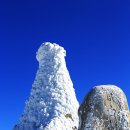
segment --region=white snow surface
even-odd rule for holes
[[[36,57],[39,62],[39,69],[38,69],[34,83],[33,82],[31,93],[29,98],[26,102],[25,108],[23,113],[21,117],[20,118],[19,123],[15,126],[13,130],[76,130],[77,127],[78,129],[78,123],[79,121],[78,116],[78,112],[79,104],[76,98],[74,88],[67,69],[66,66],[65,60],[66,52],[63,47],[60,46],[54,43],[54,44],[47,42],[42,44],[38,50]]]

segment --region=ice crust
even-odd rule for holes
[[[78,126],[78,110],[79,104],[76,98],[75,93],[73,86],[73,84],[70,78],[68,70],[67,71],[65,60],[66,52],[63,47],[62,47],[57,44],[53,44],[49,42],[46,42],[41,45],[37,52],[37,53],[36,57],[39,63],[39,68],[37,72],[36,77],[34,81],[29,99],[26,102],[25,108],[23,113],[21,117],[20,118],[19,123],[15,126],[13,130],[76,130]]]

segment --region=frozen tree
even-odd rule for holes
[[[78,115],[77,113],[79,105],[75,95],[75,93],[72,82],[69,75],[68,70],[67,71],[65,60],[66,52],[63,47],[59,47],[61,46],[47,42],[43,44],[42,44],[38,50],[36,57],[39,62],[39,68],[37,72],[36,77],[34,81],[29,99],[26,102],[25,108],[23,113],[21,117],[20,118],[19,123],[15,126],[13,130],[76,130],[78,126]]]

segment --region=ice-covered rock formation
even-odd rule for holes
[[[29,98],[26,102],[26,105],[23,113],[21,117],[20,118],[19,123],[15,126],[13,130],[77,130],[78,124],[78,109],[79,105],[77,101],[73,87],[73,85],[68,72],[65,61],[64,57],[66,56],[66,52],[63,47],[61,47],[58,45],[47,42],[47,43],[42,44],[37,53],[36,57],[39,62],[39,68],[37,72],[35,80],[32,87],[31,93]]]
[[[101,85],[103,86],[98,86],[92,89],[88,95],[85,98],[82,104],[79,109],[79,115],[80,121],[79,126],[79,130],[130,130],[129,113],[129,111],[126,97],[122,90],[119,88],[115,86],[111,85]]]

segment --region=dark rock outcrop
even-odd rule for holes
[[[80,121],[79,126],[79,130],[130,130],[129,117],[129,110],[127,100],[125,95],[121,89],[113,85],[101,85],[103,86],[98,86],[92,89],[89,93],[85,98],[79,109],[79,115]]]

